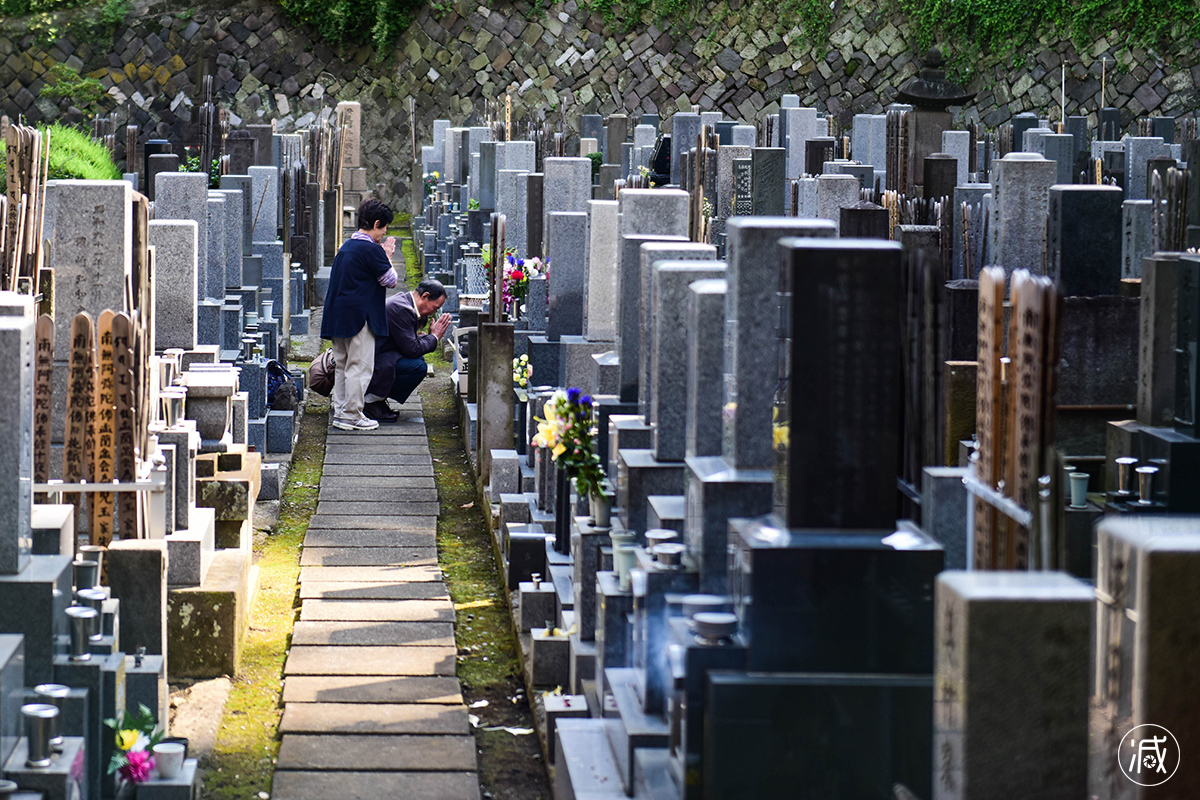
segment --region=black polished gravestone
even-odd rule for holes
[[[949,154],[943,153],[933,153],[925,158],[923,166],[923,195],[926,200],[936,200],[953,197],[957,182],[958,160]]]
[[[524,258],[543,257],[543,221],[544,173],[531,173],[526,176],[526,250]]]
[[[259,142],[250,131],[243,130],[234,130],[226,137],[225,146],[226,151],[229,156],[229,174],[243,175],[248,174],[249,167],[257,164]]]
[[[702,765],[705,800],[777,800],[781,798],[836,798],[848,800],[889,800],[904,797],[930,798],[933,765],[932,677],[926,676],[869,675],[754,674],[716,671],[708,672]],[[913,794],[903,793],[895,787],[901,786]]]
[[[775,419],[776,483],[775,513],[791,528],[893,528],[897,517],[901,443],[901,355],[902,249],[898,243],[869,239],[782,239],[779,244],[783,265],[784,296],[780,304],[780,376]]]
[[[1047,252],[1049,277],[1057,282],[1061,296],[1094,296],[1118,294],[1121,278],[1121,244],[1123,192],[1115,186],[1073,184],[1052,186],[1050,190]]]
[[[738,617],[737,640],[748,646],[747,669],[758,672],[791,672],[928,674],[933,671],[934,583],[944,564],[943,547],[931,538],[915,530],[877,529],[786,529],[775,516],[753,519],[737,519],[730,521],[728,594]]]
[[[888,210],[872,202],[864,200],[851,205],[840,208],[840,221],[839,230],[841,235],[847,238],[890,239],[890,222]]]
[[[824,174],[824,163],[835,160],[836,140],[832,137],[815,137],[805,141],[805,166],[804,173],[813,176]]]

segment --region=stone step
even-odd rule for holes
[[[438,493],[435,487],[412,488],[390,487],[328,487],[323,482],[319,494],[319,501],[369,501],[398,502],[438,502]]]
[[[415,676],[428,675],[455,676],[455,647],[425,646],[306,645],[290,647],[284,671],[284,675],[411,675]]]
[[[436,547],[431,545],[426,547],[351,547],[337,548],[304,546],[300,563],[302,567],[311,566],[343,567],[414,565],[436,565],[437,561]]]
[[[280,770],[274,778],[271,797],[275,800],[381,800],[478,800],[480,796],[477,775],[473,772],[333,772]]]
[[[309,530],[407,530],[423,532],[436,532],[437,516],[428,514],[416,515],[375,515],[354,517],[342,515],[324,515],[317,513],[310,519]]]
[[[402,439],[421,438],[423,442],[427,432],[425,425],[421,423],[406,421],[386,425],[382,424],[374,430],[357,432],[345,432],[338,429],[331,429],[326,438],[327,446],[332,444],[351,445],[358,443],[362,443],[365,438],[374,443],[384,443]]]
[[[387,441],[382,440],[371,442],[360,442],[343,444],[337,443],[331,444],[327,443],[325,455],[326,462],[337,463],[337,456],[347,456],[352,458],[369,455],[379,455],[394,456],[398,455],[419,456],[429,457],[428,445],[425,437],[417,436],[410,437],[395,437]]]
[[[373,448],[386,450],[390,447],[402,447],[421,448],[427,453],[427,430],[423,425],[407,427],[401,430],[384,429],[382,425],[380,429],[367,432],[331,434],[327,436],[326,447],[338,449]]]
[[[424,703],[406,704],[308,703],[292,702],[287,704],[280,725],[280,734],[302,733],[317,734],[329,733],[346,734],[434,734],[467,735],[470,731],[466,707]]]
[[[292,636],[292,646],[311,645],[362,645],[366,646],[415,645],[455,647],[453,624],[440,622],[314,621],[300,621],[295,623]]]
[[[300,620],[326,621],[440,621],[453,622],[455,613],[452,603],[448,600],[407,600],[403,601],[359,600],[311,600],[303,602]]]
[[[358,583],[342,581],[309,581],[301,584],[300,596],[302,600],[316,599],[339,600],[401,600],[448,599],[449,595],[444,584],[440,581],[385,583]]]
[[[418,581],[442,581],[442,574],[436,564],[411,566],[387,566],[361,567],[339,566],[305,566],[300,569],[300,580],[302,584],[308,581],[333,581],[355,583],[392,583]]]
[[[440,512],[439,503],[435,501],[427,502],[384,502],[319,500],[316,514],[335,516],[341,515],[354,516],[426,515],[435,516]]]
[[[387,772],[406,771],[457,771],[470,772],[476,769],[475,741],[473,736],[432,735],[428,736],[398,735],[373,736],[357,735],[289,735],[283,737],[276,763],[276,770],[342,770]]]
[[[283,702],[364,703],[405,704],[416,703],[428,703],[457,705],[463,703],[458,678],[437,676],[290,676],[284,681]]]
[[[407,463],[373,463],[369,464],[353,463],[326,463],[323,468],[323,477],[416,477],[433,476],[432,459],[427,462]]]
[[[382,476],[375,477],[369,476],[353,476],[347,477],[330,476],[322,478],[320,486],[322,491],[330,488],[335,490],[376,488],[393,489],[436,488],[435,478],[426,476],[414,477]]]
[[[419,530],[417,525],[410,529],[357,530],[349,529],[307,529],[304,541],[304,548],[333,548],[352,547],[357,548],[432,547],[436,546],[436,535],[435,526],[430,525],[427,529]],[[433,519],[423,517],[414,519]]]
[[[427,446],[413,447],[383,447],[384,452],[367,453],[350,446],[342,448],[334,448],[326,452],[325,465],[391,465],[395,464],[406,465],[432,465],[432,460]]]

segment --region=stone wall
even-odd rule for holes
[[[699,12],[693,24],[666,29],[649,24],[615,35],[597,15],[585,16],[575,0],[557,3],[532,19],[503,2],[491,8],[460,0],[456,10],[437,17],[426,8],[398,42],[390,59],[378,64],[369,45],[333,49],[318,41],[313,29],[291,22],[276,5],[246,3],[216,10],[179,10],[181,4],[139,3],[108,49],[66,37],[42,46],[14,19],[0,24],[0,110],[34,120],[83,117],[69,102],[38,98],[46,68],[60,60],[98,78],[115,101],[114,117],[181,144],[196,142],[194,121],[200,75],[213,73],[220,102],[234,114],[234,123],[277,119],[280,132],[302,128],[345,98],[363,102],[363,160],[371,184],[383,183],[386,199],[404,203],[411,160],[407,97],[416,98],[418,141],[428,143],[434,118],[450,118],[454,124],[478,123],[484,99],[513,94],[515,120],[524,121],[536,112],[577,131],[580,113],[639,109],[667,116],[692,104],[750,122],[785,93],[799,93],[804,104],[828,110],[847,126],[854,112],[879,112],[920,66],[909,34],[870,0],[842,0],[822,58],[802,30],[781,23],[770,3],[727,0]],[[1080,54],[1071,42],[1049,41],[1018,70],[1001,63],[979,65],[972,89],[979,91],[975,104],[959,112],[960,119],[995,126],[1028,109],[1057,115],[1061,62],[1068,64],[1067,113],[1094,113],[1100,95],[1100,58],[1108,57],[1108,101],[1123,110],[1127,126],[1138,116],[1187,114],[1200,106],[1200,66],[1176,66],[1143,51],[1125,49],[1116,33]],[[118,157],[123,157],[123,136],[118,136]]]

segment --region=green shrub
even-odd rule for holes
[[[101,82],[97,79],[84,77],[76,70],[66,64],[56,63],[48,71],[49,76],[53,79],[53,83],[47,83],[40,92],[40,96],[52,99],[69,98],[76,107],[88,112],[101,105],[108,97]]]
[[[355,43],[366,40],[372,43],[376,51],[376,60],[383,60],[391,51],[391,47],[400,33],[407,29],[423,5],[423,0],[310,0],[280,0],[280,5],[290,18],[314,26],[324,40],[335,45]]]
[[[604,157],[602,153],[598,151],[589,153],[587,157],[591,159],[592,164],[591,169],[591,174],[593,182],[597,180],[600,172],[600,167],[603,161]]]
[[[122,176],[109,151],[102,145],[92,140],[88,134],[76,128],[56,123],[48,127],[51,134],[50,149],[49,179],[119,180]],[[7,192],[6,171],[0,169],[0,192]],[[5,145],[0,141],[0,163],[5,159]],[[43,132],[48,129],[44,126],[38,126]]]

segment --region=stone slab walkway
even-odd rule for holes
[[[318,505],[305,538],[300,575],[301,610],[285,666],[284,711],[272,798],[281,800],[479,800],[475,745],[455,670],[454,609],[436,561],[438,498],[419,398],[413,397],[401,408],[399,421],[370,432],[345,433],[330,428]]]

